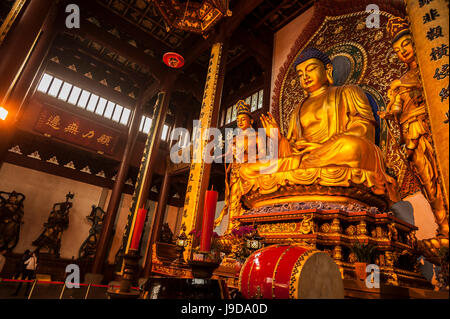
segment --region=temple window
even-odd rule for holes
[[[37,88],[37,91],[46,94],[63,101],[116,122],[126,126],[128,126],[131,115],[131,109],[112,102],[89,91],[80,88],[51,75],[44,73],[44,74]]]
[[[144,115],[141,120],[139,131],[145,134],[148,134],[150,130],[151,126],[152,120],[151,118]],[[162,130],[161,139],[165,141],[166,141],[168,136],[169,128],[170,127],[166,124],[165,123]]]

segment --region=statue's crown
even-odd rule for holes
[[[395,17],[388,20],[387,27],[386,27],[388,32],[392,39],[392,42],[396,42],[400,37],[406,34],[410,34],[409,25],[406,19],[404,19],[400,17]]]
[[[325,66],[332,63],[332,62],[327,54],[323,52],[318,49],[311,47],[302,51],[295,61],[294,62],[294,67],[310,59],[315,58],[321,61]]]
[[[237,115],[244,114],[248,115],[251,119],[252,118],[251,114],[250,107],[249,105],[244,102],[246,101],[240,100],[237,103]]]

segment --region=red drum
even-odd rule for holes
[[[320,251],[299,246],[287,245],[273,245],[261,249],[253,253],[246,261],[241,270],[239,280],[239,289],[244,298],[285,299],[295,299],[324,298],[333,299],[344,298],[344,289],[340,271],[337,265],[327,253]]]

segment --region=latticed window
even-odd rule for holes
[[[38,91],[63,101],[90,112],[108,119],[126,126],[128,126],[131,118],[131,109],[127,107],[122,106],[97,95],[87,90],[82,89],[70,83],[64,81],[45,72],[37,88]],[[140,132],[147,134],[150,130],[152,119],[146,116],[142,116],[140,127]],[[169,126],[164,124],[161,137],[164,141],[168,138]]]

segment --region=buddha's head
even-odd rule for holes
[[[250,107],[244,101],[240,100],[237,104],[237,117],[236,119],[238,128],[242,129],[240,130],[245,130],[251,127],[252,127],[254,121],[253,120],[251,116]]]
[[[407,64],[412,64],[415,60],[415,53],[414,53],[412,37],[410,32],[408,23],[406,20],[399,17],[394,17],[389,20],[387,26],[387,30],[390,35],[392,39],[393,49],[401,61]]]
[[[415,55],[412,42],[412,38],[410,34],[406,34],[401,37],[395,42],[393,44],[393,49],[401,61],[405,63],[410,64],[415,61]]]
[[[295,62],[294,65],[299,78],[301,87],[308,93],[311,93],[326,85],[333,85],[333,80],[332,74],[333,72],[333,67],[331,61],[327,55],[318,49],[312,48],[308,48],[302,52]]]

